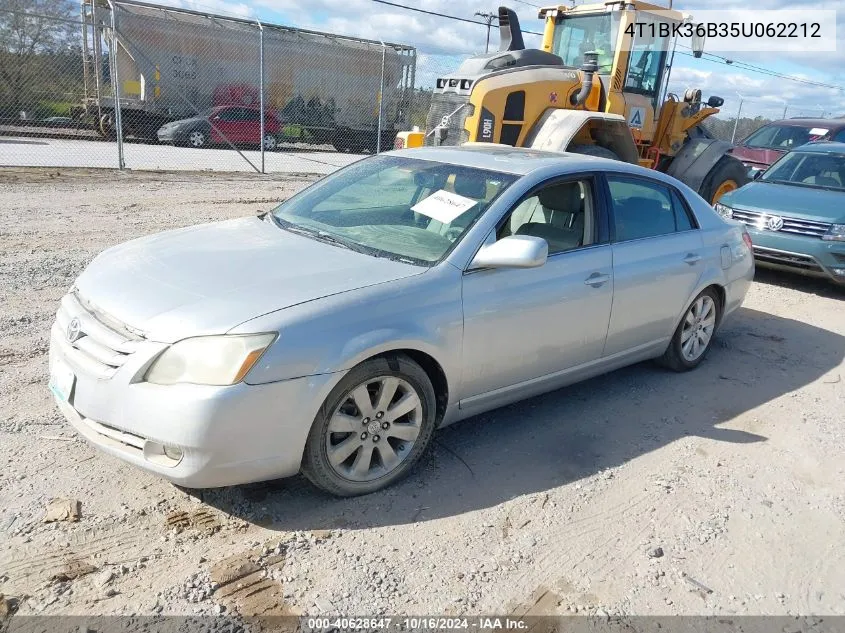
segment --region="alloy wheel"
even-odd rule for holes
[[[696,361],[706,350],[712,338],[716,323],[716,306],[714,301],[710,296],[704,295],[698,298],[689,309],[684,319],[681,337],[681,350],[685,360],[692,362]]]
[[[204,145],[206,141],[205,135],[202,131],[194,130],[189,135],[189,140],[190,144],[194,147],[200,147]]]
[[[271,134],[267,134],[264,138],[263,145],[265,150],[270,151],[274,150],[277,146],[277,142],[276,137]]]
[[[393,376],[378,376],[362,383],[347,391],[331,415],[326,431],[325,446],[329,464],[336,474],[350,481],[361,482],[371,481],[389,474],[399,467],[408,456],[420,433],[423,420],[423,409],[421,396],[406,380]]]

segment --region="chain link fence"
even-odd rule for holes
[[[429,112],[436,78],[453,73],[466,56],[418,54],[414,47],[290,28],[252,20],[125,0],[0,0],[0,165],[86,167],[327,173],[366,154],[391,149],[397,130],[430,127]],[[818,107],[739,97],[728,100],[721,113],[702,124],[713,137],[738,142],[768,122],[789,116],[831,116]]]
[[[406,45],[325,34],[225,16],[129,1],[85,0],[80,7],[63,0],[0,0],[0,46],[0,164],[113,167],[140,169],[221,169],[267,171],[330,171],[362,155],[391,148],[397,131],[409,127],[415,107],[416,49]],[[109,142],[95,147],[91,140]]]

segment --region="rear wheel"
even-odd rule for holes
[[[699,191],[700,195],[711,204],[715,204],[720,198],[729,192],[739,188],[748,182],[747,168],[735,157],[724,155],[712,168],[705,178]]]
[[[198,129],[194,129],[188,133],[187,139],[188,143],[191,147],[199,148],[207,145],[209,140],[208,135],[204,130]]]
[[[580,144],[578,145],[571,145],[567,148],[567,152],[616,160],[620,160],[619,156],[613,151],[598,145]]]
[[[270,133],[266,133],[264,137],[263,142],[263,148],[267,151],[272,151],[276,149],[278,145],[277,139],[275,135]]]
[[[99,130],[103,137],[110,139],[114,139],[117,137],[113,114],[111,113],[106,113],[101,116],[99,122]]]
[[[306,477],[319,488],[337,496],[352,496],[370,493],[381,489],[404,477],[425,452],[434,431],[436,403],[434,390],[428,376],[420,366],[403,354],[387,358],[381,357],[368,360],[355,367],[344,377],[327,398],[315,419],[306,444],[302,470]]]
[[[699,365],[704,359],[710,347],[718,325],[721,312],[720,298],[714,289],[708,288],[698,295],[689,307],[677,328],[670,344],[666,351],[659,361],[662,365],[679,372],[691,370]]]

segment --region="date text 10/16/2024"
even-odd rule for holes
[[[509,617],[475,617],[471,618],[457,617],[410,617],[392,618],[388,617],[354,618],[332,617],[316,617],[307,619],[304,623],[309,630],[322,630],[326,629],[344,631],[367,630],[415,630],[438,631],[461,630],[471,631],[510,630],[514,631],[525,630],[529,629],[529,625],[524,619]]]

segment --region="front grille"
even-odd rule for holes
[[[774,214],[767,214],[734,208],[732,217],[736,220],[760,230],[769,230],[766,224],[769,218],[774,217],[781,217],[783,221],[783,226],[777,232],[781,232],[816,237],[821,237],[829,230],[831,225],[829,223],[778,216]]]
[[[823,271],[822,267],[812,257],[800,254],[781,251],[758,246],[754,246],[753,250],[755,258],[762,262],[764,262],[797,268],[809,271]]]
[[[425,139],[425,145],[430,146],[438,143],[431,132],[442,123],[444,117],[450,117],[446,129],[448,133],[439,145],[454,146],[460,145],[468,140],[468,135],[464,129],[464,124],[470,112],[472,106],[468,103],[469,97],[465,95],[460,95],[452,93],[437,93],[432,96],[431,103],[426,122],[427,135]]]
[[[92,374],[100,378],[110,378],[136,350],[142,338],[114,319],[95,310],[76,294],[71,292],[62,299],[57,315],[56,324],[58,328],[58,334],[62,339],[66,349],[76,362]]]

